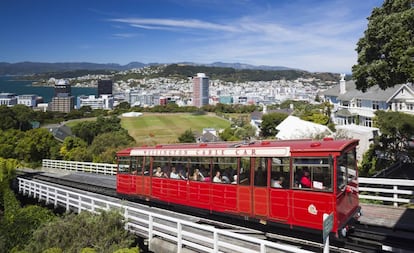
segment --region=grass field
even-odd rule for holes
[[[214,115],[194,115],[186,113],[163,114],[157,113],[145,113],[141,116],[131,118],[123,117],[121,123],[122,127],[128,130],[129,134],[134,138],[138,145],[146,144],[147,145],[174,143],[178,142],[178,137],[187,130],[190,129],[194,132],[201,133],[203,128],[211,128],[222,129],[230,126],[230,122]]]

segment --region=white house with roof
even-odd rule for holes
[[[380,110],[385,110],[398,111],[414,115],[414,85],[409,83],[397,85],[393,87],[383,90],[377,85],[371,87],[364,92],[356,89],[355,81],[344,81],[344,74],[341,79],[340,84],[321,93],[321,94],[325,101],[329,101],[334,107],[332,117],[336,125],[347,125],[354,124],[363,126],[372,127],[372,120],[375,115],[375,111]]]

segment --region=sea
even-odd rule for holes
[[[32,86],[33,81],[29,80],[23,80],[15,76],[0,76],[0,93],[14,93],[17,95],[26,95],[33,94],[42,97],[44,102],[47,103],[51,102],[54,94],[54,86],[47,87],[43,86]],[[84,95],[97,95],[98,91],[97,92],[97,87],[92,88],[88,87],[83,88],[81,87],[72,87],[71,90],[72,95],[76,98],[77,96]]]

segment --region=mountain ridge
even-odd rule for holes
[[[25,61],[23,62],[12,63],[4,62],[0,62],[0,75],[25,75],[38,74],[50,72],[57,72],[79,70],[105,70],[122,71],[131,69],[157,65],[164,65],[167,63],[148,63],[148,64],[136,61],[123,65],[115,63],[103,63],[81,62],[56,62],[52,63],[44,62],[37,62]],[[241,63],[236,63],[214,62],[209,64],[205,64],[190,62],[181,62],[179,63],[168,63],[171,64],[182,64],[198,66],[229,67],[227,68],[242,69],[265,70],[298,70],[298,69],[281,66],[254,65]]]

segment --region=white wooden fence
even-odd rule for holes
[[[297,247],[268,241],[251,236],[220,229],[205,225],[198,224],[193,222],[172,217],[129,206],[127,202],[123,202],[117,199],[111,199],[98,195],[88,195],[77,192],[30,180],[18,178],[18,184],[20,193],[45,201],[56,206],[62,206],[69,210],[77,212],[85,211],[98,212],[102,210],[116,209],[121,211],[126,221],[126,229],[146,237],[151,242],[153,238],[158,237],[173,243],[176,245],[177,252],[181,252],[184,247],[193,249],[198,252],[241,252],[245,253],[286,252],[310,253],[310,251],[304,250]]]
[[[116,175],[117,168],[116,164],[101,163],[85,162],[70,161],[58,160],[43,159],[42,162],[42,167],[45,169],[60,169],[69,171],[82,172],[94,173],[112,175]]]
[[[414,180],[393,179],[383,178],[358,178],[359,184],[359,199],[375,200],[380,201],[384,204],[392,203],[396,208],[400,203],[409,204],[414,204]]]
[[[405,204],[414,203],[414,198],[413,194],[414,186],[414,180],[391,179],[385,178],[369,178],[359,177],[359,197],[360,199],[380,201],[383,205],[392,204],[397,207],[400,204]],[[59,169],[71,171],[85,172],[105,174],[112,175],[116,175],[116,164],[97,163],[85,162],[80,162],[57,160],[50,160],[44,159],[42,163],[43,168],[52,169]]]

